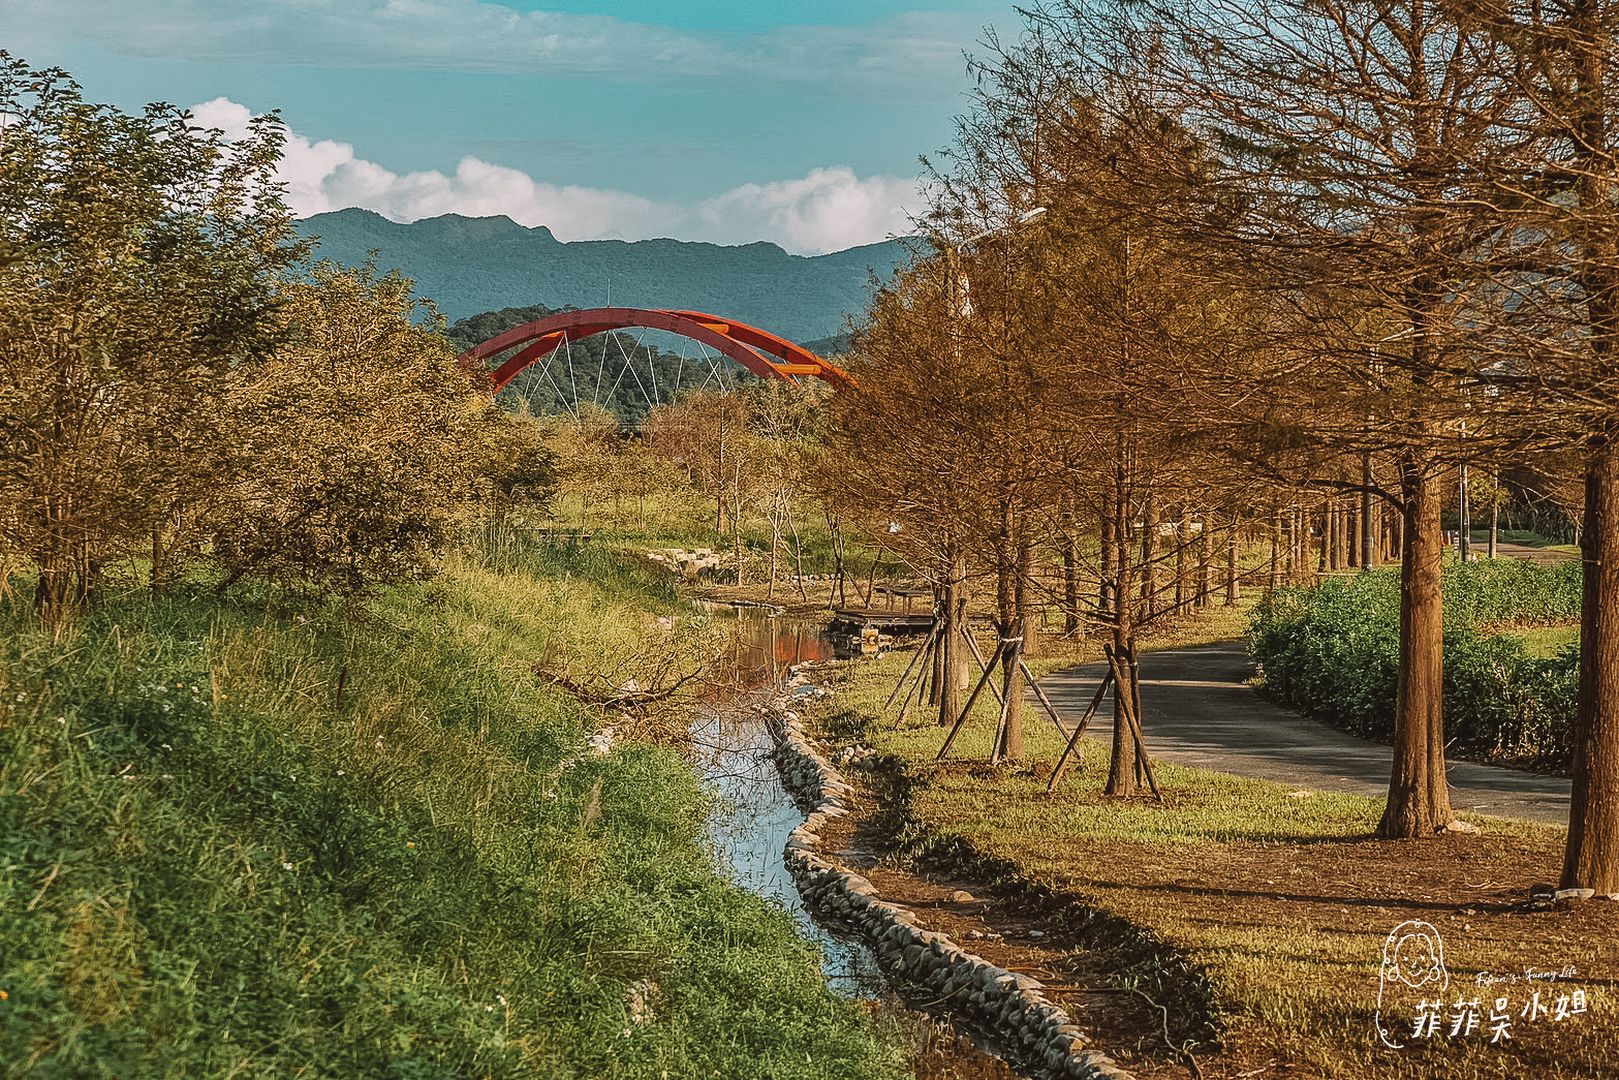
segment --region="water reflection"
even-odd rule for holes
[[[804,936],[818,943],[824,954],[823,972],[836,989],[856,996],[876,996],[882,981],[874,960],[866,947],[832,934],[811,920],[783,863],[781,854],[788,835],[804,818],[782,785],[771,758],[775,744],[762,718],[752,707],[776,693],[794,664],[834,657],[834,644],[819,626],[759,608],[711,606],[712,618],[735,619],[735,647],[731,659],[734,689],[715,693],[699,707],[692,733],[696,765],[717,796],[708,827],[721,867],[737,884],[781,904],[794,918]]]

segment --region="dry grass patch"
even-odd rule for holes
[[[1526,903],[1530,886],[1554,878],[1561,857],[1562,829],[1498,819],[1472,818],[1484,831],[1418,843],[1371,840],[1381,807],[1379,800],[1339,794],[1296,794],[1283,785],[1158,763],[1166,801],[1104,799],[1105,748],[1096,743],[1054,796],[1046,794],[1043,769],[1007,770],[986,767],[991,720],[987,712],[959,740],[956,761],[933,763],[944,732],[926,720],[897,731],[875,718],[903,657],[845,669],[839,693],[818,706],[826,730],[851,732],[900,762],[912,780],[908,814],[927,844],[961,840],[988,860],[1013,864],[1031,881],[1130,923],[1171,947],[1209,978],[1223,1031],[1221,1046],[1200,1049],[1204,1076],[1287,1075],[1429,1077],[1611,1076],[1619,1072],[1619,950],[1612,933],[1619,905],[1596,901],[1567,910],[1534,911]],[[1386,1049],[1376,1035],[1380,969],[1387,936],[1406,919],[1428,922],[1442,938],[1449,979],[1438,1038],[1409,1039],[1421,994],[1403,987],[1391,995],[1383,1026],[1405,1049]],[[1584,990],[1589,1011],[1561,1022],[1520,1016],[1537,987],[1543,1005]],[[1057,734],[1032,711],[1028,725],[1029,761],[1050,764],[1061,750]],[[1456,1001],[1477,1002],[1478,1027],[1470,1034],[1449,1035]],[[1511,1038],[1491,1044],[1496,998],[1507,998]],[[1524,980],[1528,968],[1575,974],[1532,986]]]

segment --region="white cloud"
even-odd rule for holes
[[[661,236],[735,244],[767,239],[792,252],[811,254],[844,249],[910,232],[908,213],[921,210],[923,199],[916,180],[887,176],[859,177],[847,166],[816,168],[800,179],[745,184],[693,205],[654,201],[625,191],[542,183],[526,173],[469,156],[459,162],[453,174],[432,170],[400,174],[359,156],[351,144],[330,140],[315,141],[289,130],[280,172],[291,208],[301,217],[347,207],[365,207],[400,222],[452,213],[473,217],[503,215],[525,226],[545,225],[561,240],[616,238],[630,240]],[[220,97],[191,108],[198,124],[237,139],[246,131],[252,114],[248,106]]]
[[[746,184],[705,201],[697,209],[698,217],[713,235],[726,236],[734,242],[747,239],[747,232],[767,236],[791,251],[820,251],[839,250],[910,232],[908,214],[922,210],[917,181],[884,176],[859,178],[851,168],[840,166],[814,169],[803,178],[760,184]]]

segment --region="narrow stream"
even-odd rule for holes
[[[787,836],[805,818],[782,785],[774,763],[774,740],[759,712],[750,707],[779,693],[792,665],[842,656],[821,625],[761,608],[705,605],[710,617],[735,620],[736,640],[731,685],[700,705],[691,729],[695,763],[717,797],[708,824],[720,868],[738,884],[783,906],[795,920],[802,935],[821,946],[824,976],[835,992],[871,1002],[892,1015],[909,1015],[920,1021],[910,1063],[918,1078],[946,1080],[1016,1077],[992,1047],[976,1044],[970,1032],[929,1016],[925,1006],[907,1000],[887,984],[871,952],[863,943],[840,936],[817,924],[804,907],[782,859]]]
[[[823,972],[834,989],[852,996],[877,997],[883,989],[882,976],[870,951],[862,944],[832,934],[810,918],[784,865],[782,853],[789,832],[803,822],[803,815],[781,783],[773,761],[774,740],[761,717],[747,706],[751,695],[774,695],[796,663],[834,658],[834,644],[820,626],[757,607],[710,606],[711,617],[735,620],[738,645],[732,664],[741,690],[735,698],[728,693],[700,705],[692,730],[694,758],[702,776],[717,794],[709,825],[714,848],[727,875],[750,891],[781,903],[795,918],[803,935],[821,945],[824,957]]]

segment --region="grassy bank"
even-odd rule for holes
[[[358,614],[279,607],[271,597],[221,603],[200,595],[108,601],[59,639],[42,636],[13,604],[0,615],[0,1062],[10,1075],[611,1076],[894,1076],[903,1070],[897,1042],[823,987],[815,955],[781,911],[716,877],[703,847],[704,795],[677,752],[629,742],[599,755],[587,743],[599,720],[532,677],[533,663],[603,663],[644,645],[677,601],[661,580],[586,550],[506,551],[502,566],[460,557],[432,584],[391,589]],[[659,647],[701,648],[681,630]]]
[[[1524,903],[1531,885],[1555,876],[1563,842],[1559,829],[1489,819],[1481,833],[1407,844],[1370,839],[1381,809],[1379,800],[1332,794],[1298,794],[1282,785],[1158,763],[1166,803],[1104,799],[1105,747],[1094,743],[1054,796],[1046,794],[1041,765],[1053,762],[1061,746],[1054,732],[1036,717],[1028,727],[1028,769],[993,769],[985,765],[992,721],[987,711],[959,742],[955,761],[933,762],[944,732],[922,719],[894,731],[892,711],[880,719],[880,707],[905,658],[897,656],[833,675],[836,695],[813,706],[821,729],[865,742],[905,776],[912,852],[963,848],[1109,918],[1095,920],[1096,947],[1123,953],[1113,987],[1139,989],[1173,1010],[1166,1021],[1177,1042],[1191,1038],[1205,1076],[1290,1075],[1424,1077],[1609,1076],[1619,1064],[1619,961],[1608,905],[1587,905],[1570,911],[1528,912]],[[1409,1038],[1418,995],[1392,995],[1383,1023],[1410,1046],[1385,1049],[1375,1033],[1380,971],[1387,935],[1406,919],[1421,919],[1439,928],[1450,973],[1440,1037],[1418,1043]],[[1529,1000],[1524,968],[1558,969],[1573,964],[1578,978],[1540,986],[1543,1003],[1582,989],[1590,1011],[1561,1023],[1519,1016]],[[1512,1040],[1492,1044],[1489,1017],[1498,997],[1510,999]],[[1453,1004],[1479,1001],[1479,1029],[1449,1037]],[[1187,1074],[1160,1046],[1157,1057],[1130,1063],[1148,1076]],[[1213,1016],[1192,1015],[1185,1003],[1212,1002]],[[1517,973],[1517,984],[1480,983],[1480,978]],[[1143,939],[1177,962],[1154,961]],[[1120,936],[1115,918],[1135,929]]]

